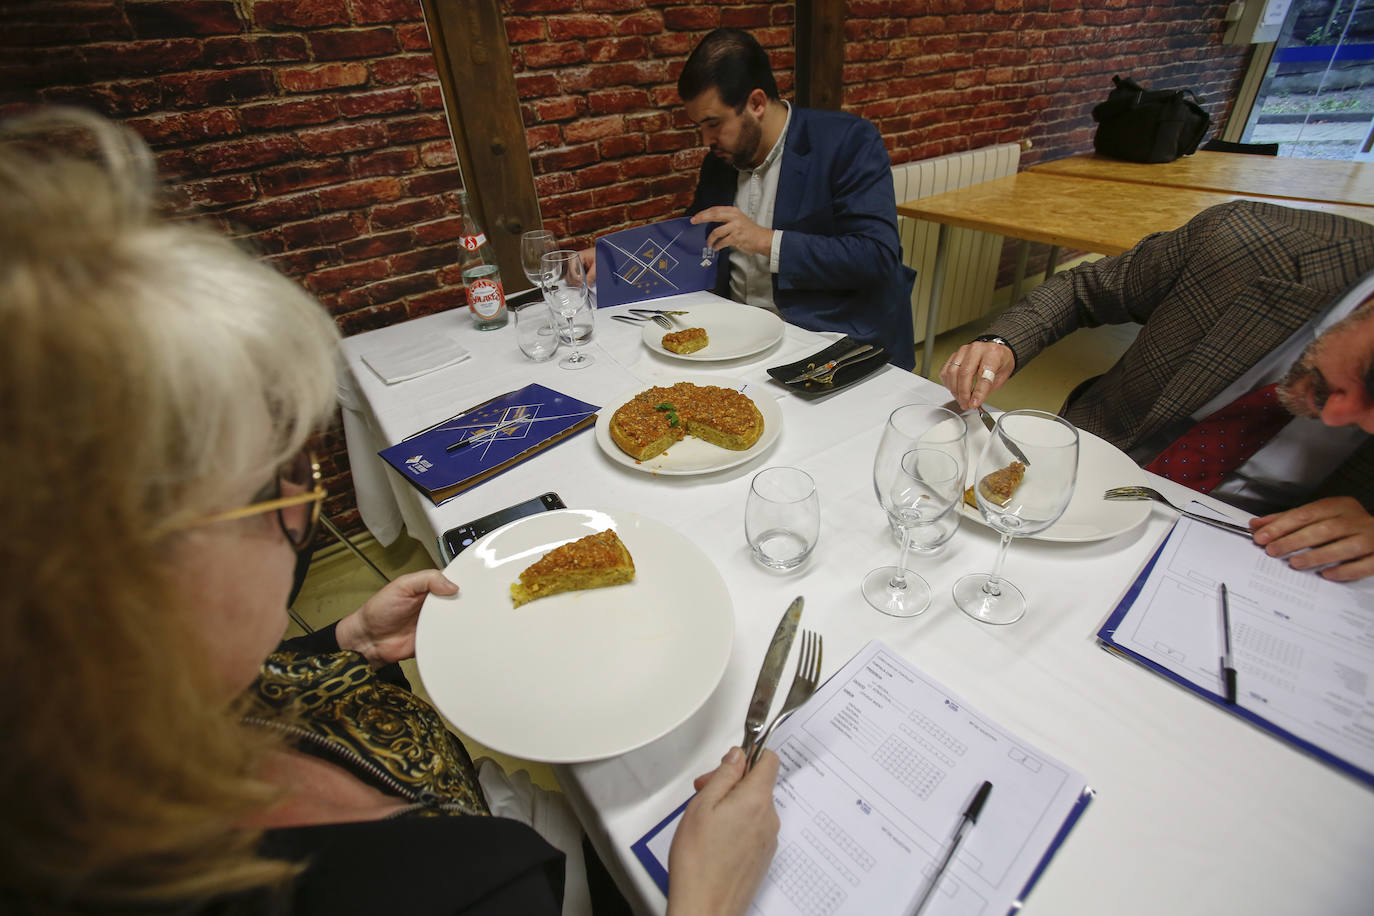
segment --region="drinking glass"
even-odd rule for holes
[[[967,575],[954,584],[953,594],[956,604],[971,617],[985,623],[1002,625],[1014,623],[1024,615],[1027,605],[1023,592],[1000,575],[1011,538],[1035,534],[1049,527],[1062,515],[1073,493],[1079,456],[1079,433],[1073,425],[1060,417],[1036,410],[1017,410],[1001,414],[976,465],[974,489],[978,507],[988,525],[1001,534],[1001,542],[993,573]],[[1016,444],[1026,459],[1023,479],[1005,501],[984,486],[989,476],[1009,468],[1016,460],[1007,443]]]
[[[889,415],[874,462],[875,493],[881,506],[883,497],[879,481],[891,479],[898,469],[902,455],[914,448],[931,448],[945,452],[958,462],[961,476],[966,476],[968,466],[967,443],[967,423],[963,416],[946,408],[928,404],[910,404],[899,407]],[[929,556],[939,553],[958,529],[961,512],[955,511],[947,514],[935,523],[922,526],[911,532],[910,550],[918,555]],[[895,543],[901,544],[904,536],[901,525],[889,514],[889,526]]]
[[[566,369],[582,369],[595,361],[580,349],[591,336],[593,324],[593,312],[588,297],[582,263],[578,252],[569,250],[545,252],[541,257],[540,281],[546,302],[554,316],[563,324],[559,339],[573,347],[573,353],[559,362],[560,367]]]
[[[863,579],[862,592],[867,601],[877,610],[895,617],[913,617],[925,612],[931,601],[931,588],[924,579],[906,566],[914,531],[934,524],[952,512],[962,493],[964,476],[961,463],[947,452],[937,449],[917,448],[904,452],[895,469],[886,468],[881,471],[875,465],[875,484],[883,507],[903,532],[902,546],[897,565],[876,568]]]
[[[795,568],[809,557],[818,539],[820,520],[819,499],[813,479],[806,472],[790,467],[767,468],[754,476],[746,503],[745,524],[746,539],[756,560],[769,568],[783,570]]]
[[[518,345],[525,357],[536,362],[543,362],[553,357],[559,345],[559,338],[556,332],[556,321],[547,306],[541,302],[535,301],[515,309],[511,309],[511,313],[514,318]]]
[[[520,246],[522,267],[528,280],[537,286],[541,285],[542,255],[557,250],[557,243],[553,232],[547,230],[539,229],[522,233]]]

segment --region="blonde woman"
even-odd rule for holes
[[[135,136],[89,115],[50,112],[0,125],[0,502],[4,515],[0,651],[0,909],[9,912],[559,912],[565,873],[561,854],[522,823],[491,815],[465,750],[424,704],[374,671],[413,652],[414,623],[425,594],[457,590],[436,571],[403,576],[330,631],[279,647],[297,548],[309,543],[324,493],[304,443],[332,406],[337,339],[329,316],[302,291],[206,228],[157,216],[151,155]],[[778,764],[770,753],[748,776],[736,750],[706,776],[672,847],[671,914],[744,912],[772,855],[777,825],[770,795]]]

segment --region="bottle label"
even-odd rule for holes
[[[468,235],[460,236],[459,240],[461,245],[468,251],[475,251],[486,243],[487,239],[484,233],[479,232],[475,235]]]
[[[499,280],[487,278],[472,280],[467,287],[468,305],[473,314],[483,319],[490,319],[499,315],[505,304],[503,288]]]

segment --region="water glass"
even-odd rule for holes
[[[804,470],[788,467],[767,468],[754,476],[746,504],[745,533],[754,558],[764,566],[779,570],[788,570],[798,567],[810,556],[818,540],[820,523],[819,497],[813,480]]]
[[[553,315],[541,300],[510,311],[514,318],[518,345],[521,351],[527,359],[537,362],[547,361],[555,355],[560,341]]]
[[[945,452],[958,464],[960,476],[966,474],[968,465],[967,444],[967,424],[964,417],[946,408],[928,404],[908,404],[895,409],[887,420],[874,463],[875,494],[880,504],[885,501],[880,482],[892,480],[905,453],[916,448],[933,449]],[[929,556],[939,553],[959,528],[961,513],[954,510],[935,522],[912,530],[904,530],[892,513],[887,516],[894,544],[902,544],[904,536],[909,540],[909,551],[920,556]]]
[[[1014,623],[1024,615],[1028,600],[1020,589],[1000,575],[1011,539],[1041,533],[1061,517],[1073,495],[1079,456],[1079,435],[1075,427],[1062,417],[1036,410],[1015,410],[1000,415],[976,465],[974,490],[978,507],[988,525],[1002,536],[992,573],[967,575],[956,582],[953,592],[956,605],[968,615],[984,623],[1002,625]]]
[[[889,470],[875,463],[875,483],[882,505],[889,517],[903,532],[902,545],[897,564],[873,569],[863,580],[861,592],[872,607],[888,615],[898,617],[913,617],[925,612],[931,601],[932,594],[929,584],[907,564],[914,533],[934,524],[953,512],[961,497],[964,476],[963,466],[948,453],[938,449],[917,448],[904,453],[895,469]]]
[[[551,312],[560,324],[559,338],[573,348],[572,354],[559,362],[559,366],[566,369],[580,369],[590,365],[595,361],[580,348],[590,339],[593,325],[593,310],[588,298],[583,266],[578,251],[560,250],[546,253],[541,258],[541,283],[545,300]]]
[[[557,242],[553,232],[542,229],[528,231],[522,234],[520,247],[522,267],[527,278],[534,286],[542,287],[542,255],[557,250]]]

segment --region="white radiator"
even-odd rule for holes
[[[995,234],[951,227],[947,236],[948,258],[936,333],[968,323],[989,312],[1004,238]],[[1011,143],[899,165],[892,168],[897,203],[925,197],[1014,174],[1019,165],[1020,144]],[[918,272],[911,304],[917,344],[924,340],[939,226],[932,222],[899,217],[898,221],[905,262]]]

